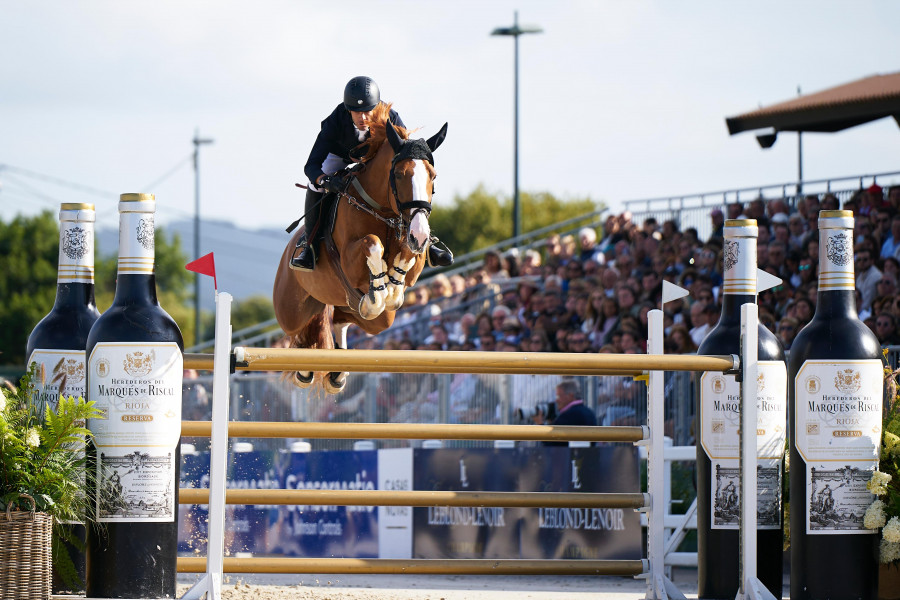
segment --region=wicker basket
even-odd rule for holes
[[[10,502],[5,514],[0,513],[0,597],[4,600],[49,600],[51,592],[51,552],[52,518],[49,514],[35,511],[35,503],[32,497],[22,494],[19,499],[24,498],[31,506],[30,510],[11,512],[13,502]]]

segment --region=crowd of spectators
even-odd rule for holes
[[[660,305],[664,279],[690,291],[689,296],[664,306],[666,353],[694,353],[706,334],[718,322],[721,306],[723,225],[726,219],[754,218],[759,226],[758,267],[780,277],[783,283],[758,295],[760,320],[779,337],[787,350],[800,329],[810,321],[815,309],[819,252],[817,221],[820,210],[851,210],[855,216],[855,252],[858,308],[861,317],[884,345],[900,344],[900,298],[897,293],[900,274],[900,185],[886,191],[875,184],[854,194],[841,205],[835,194],[810,195],[789,201],[776,199],[727,204],[710,212],[711,235],[701,240],[695,227],[682,230],[674,219],[659,224],[653,217],[636,224],[629,212],[607,217],[600,233],[587,226],[574,235],[551,235],[540,250],[488,252],[482,265],[466,275],[437,276],[411,290],[383,348],[394,349],[646,353],[647,313]],[[412,323],[428,319],[427,335],[416,335]],[[362,339],[355,346],[372,348],[378,342]]]

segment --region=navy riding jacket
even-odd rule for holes
[[[350,113],[342,102],[335,109],[321,124],[321,129],[314,144],[304,169],[306,176],[314,183],[323,173],[322,166],[329,153],[333,154],[342,158],[348,163],[354,162],[350,157],[350,151],[361,143],[358,138]],[[398,113],[391,108],[389,118],[393,124],[405,127]]]

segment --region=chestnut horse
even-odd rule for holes
[[[388,120],[390,105],[382,104],[375,108],[362,169],[345,193],[339,193],[332,232],[327,233],[314,270],[310,272],[290,269],[290,262],[302,230],[297,230],[287,244],[277,269],[273,297],[276,318],[289,339],[291,347],[329,349],[347,347],[347,329],[354,323],[371,335],[390,328],[403,301],[406,288],[415,284],[425,265],[425,253],[431,240],[429,222],[435,172],[432,153],[446,137],[447,123],[433,138],[410,140],[404,128],[395,126]],[[322,379],[326,392],[336,393],[345,387],[347,373],[332,372]],[[298,386],[307,387],[313,382],[314,372],[296,372],[293,379]],[[327,248],[333,238],[333,248]]]

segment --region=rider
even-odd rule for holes
[[[304,169],[309,181],[305,202],[305,229],[308,242],[302,252],[291,260],[291,267],[299,270],[310,271],[314,269],[317,256],[316,249],[324,236],[322,218],[337,193],[343,191],[347,182],[334,174],[354,161],[350,151],[366,140],[369,134],[368,122],[372,116],[372,111],[380,102],[380,89],[370,77],[358,76],[350,80],[345,87],[343,102],[321,123],[321,127]],[[451,252],[429,244],[428,262],[433,266],[449,266],[454,260]],[[391,108],[389,118],[393,124],[405,127],[398,113]]]

